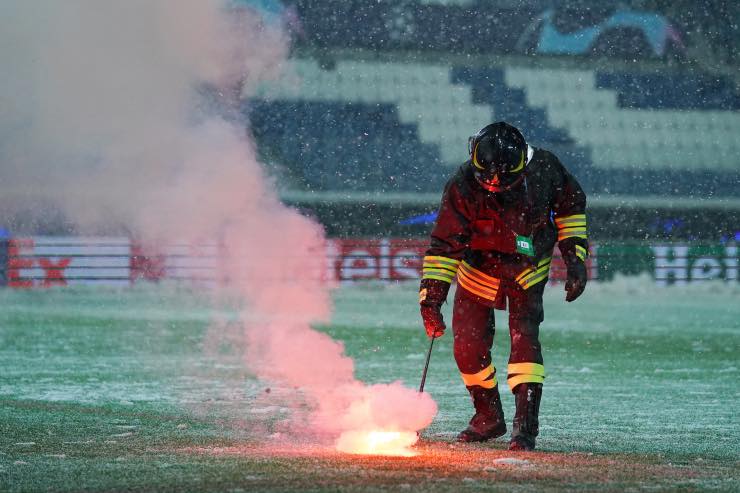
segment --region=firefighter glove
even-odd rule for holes
[[[431,338],[441,337],[446,329],[446,327],[441,311],[441,306],[445,301],[450,287],[450,283],[434,279],[422,279],[419,293],[420,311],[421,315],[427,335]]]
[[[565,284],[566,298],[566,302],[571,302],[578,298],[584,291],[587,281],[587,271],[584,262],[580,261],[569,262],[567,266],[567,279]]]

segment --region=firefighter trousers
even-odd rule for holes
[[[458,285],[455,296],[453,312],[454,357],[464,382],[469,389],[476,386],[491,388],[497,386],[496,369],[492,362],[491,351],[495,333],[495,309]],[[508,303],[511,350],[508,361],[507,381],[513,393],[519,383],[542,383],[545,376],[539,336],[539,327],[544,318],[542,296],[546,282],[541,282],[525,290],[514,282],[502,282],[499,295],[504,297]]]

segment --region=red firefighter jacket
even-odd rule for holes
[[[431,235],[431,242],[423,263],[423,279],[435,279],[450,283],[456,278],[460,287],[490,303],[495,302],[502,282],[515,282],[525,290],[547,280],[554,246],[557,242],[566,263],[585,261],[588,249],[585,209],[586,197],[580,185],[553,154],[545,150],[530,148],[529,158],[521,182],[509,191],[492,193],[482,188],[475,179],[471,161],[464,163],[446,184],[437,219]],[[517,251],[517,240],[523,242]],[[526,248],[529,239],[532,248]]]

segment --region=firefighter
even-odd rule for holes
[[[454,358],[476,410],[468,426],[456,437],[463,442],[479,442],[503,436],[507,432],[498,386],[497,372],[492,362],[491,351],[495,330],[494,309],[505,310],[508,305],[511,348],[508,362],[507,383],[514,396],[516,405],[509,450],[533,450],[538,432],[538,416],[545,370],[539,338],[539,327],[544,318],[542,297],[548,278],[554,247],[556,242],[567,267],[566,301],[571,302],[583,293],[587,280],[586,261],[588,250],[585,209],[586,197],[577,181],[551,152],[528,145],[518,129],[504,122],[496,122],[485,127],[468,141],[470,157],[447,182],[424,262],[419,296],[421,315],[429,338],[440,337],[446,329],[441,310],[452,281],[457,279],[452,320]]]

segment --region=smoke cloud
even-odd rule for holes
[[[231,8],[219,0],[204,0],[100,2],[96,0],[0,2],[0,61],[4,74],[0,81],[0,192],[4,204],[62,210],[79,232],[125,231],[149,243],[218,241],[223,244],[227,274],[247,303],[242,319],[248,350],[245,362],[258,377],[288,388],[297,388],[309,412],[309,430],[334,436],[359,429],[419,430],[429,424],[437,410],[434,401],[398,384],[368,386],[354,379],[353,361],[345,355],[341,344],[310,327],[312,322],[329,320],[331,310],[330,295],[320,275],[324,270],[324,234],[321,226],[282,204],[258,160],[236,105],[260,85],[279,75],[290,44],[278,27],[265,26],[250,10]]]

